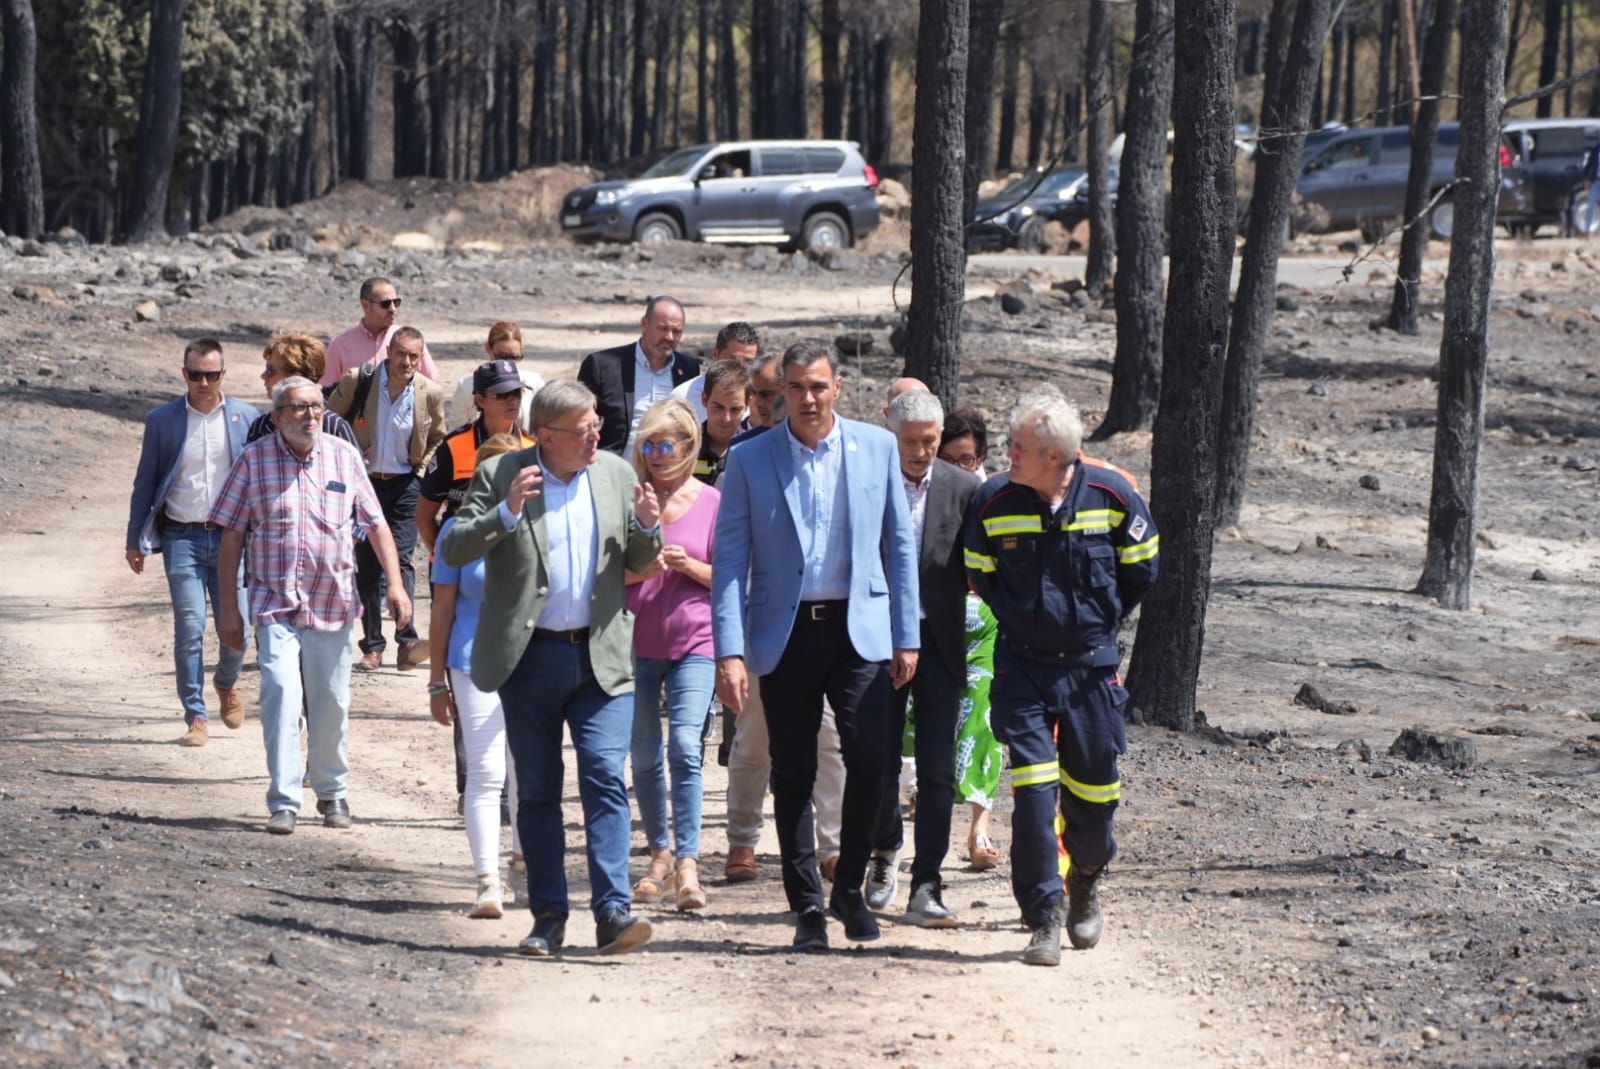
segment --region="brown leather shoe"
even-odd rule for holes
[[[427,639],[420,639],[414,641],[401,643],[398,648],[396,660],[396,665],[399,670],[406,671],[426,664],[430,657],[430,647]]]
[[[724,875],[728,882],[733,883],[749,882],[758,878],[759,873],[754,849],[747,847],[731,847],[725,864]]]
[[[355,668],[361,671],[367,672],[376,671],[382,667],[382,651],[370,651],[362,654],[355,664]]]
[[[187,732],[177,741],[179,746],[190,747],[200,747],[205,745],[208,740],[208,726],[206,718],[197,718],[189,724]]]
[[[220,715],[225,726],[231,730],[236,730],[241,727],[244,719],[244,707],[237,686],[224,690],[217,687],[217,694],[220,705]]]

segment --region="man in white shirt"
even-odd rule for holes
[[[748,369],[759,354],[760,348],[760,337],[755,328],[747,322],[736,321],[726,325],[719,331],[715,340],[710,364],[714,364],[729,360],[737,360]],[[708,415],[705,405],[705,372],[673,389],[671,396],[688,404],[695,410],[697,417],[702,423],[706,421]]]
[[[215,617],[220,607],[220,583],[238,583],[238,575],[223,577],[218,572],[221,530],[207,520],[230,467],[245,445],[248,429],[258,413],[249,405],[223,396],[222,381],[225,372],[220,342],[208,337],[190,342],[183,354],[186,395],[162,405],[149,414],[131,498],[125,557],[133,573],[140,576],[148,553],[162,553],[174,611],[174,654],[178,692],[188,727],[179,744],[197,748],[208,740],[208,719],[203,690],[203,644],[208,597]],[[243,703],[237,689],[243,651],[221,648],[214,680],[224,724],[232,730],[243,725]]]

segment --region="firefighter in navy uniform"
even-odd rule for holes
[[[1153,520],[1130,475],[1079,454],[1083,428],[1075,407],[1055,395],[1021,399],[1011,413],[1008,477],[991,479],[976,492],[965,517],[964,561],[971,588],[991,606],[999,625],[990,718],[995,735],[1010,751],[1015,802],[1011,854],[1014,893],[1032,936],[1022,959],[1029,964],[1059,965],[1062,891],[1055,820],[1058,798],[1071,865],[1067,878],[1066,926],[1074,948],[1094,947],[1101,929],[1097,886],[1106,865],[1115,855],[1113,815],[1121,793],[1116,761],[1126,746],[1116,635],[1121,622],[1156,579],[1159,540]]]

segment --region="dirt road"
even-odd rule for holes
[[[158,569],[136,580],[120,559],[128,489],[144,411],[175,391],[179,337],[223,334],[234,393],[256,400],[255,355],[271,328],[295,324],[325,332],[350,315],[350,271],[337,262],[263,256],[231,276],[203,251],[176,249],[168,259],[204,261],[204,300],[170,301],[160,324],[131,325],[128,310],[159,256],[116,276],[121,250],[27,268],[47,299],[0,298],[0,368],[13,417],[0,432],[0,554],[8,574],[0,605],[0,820],[0,1044],[7,1066],[111,1064],[324,1065],[728,1064],[833,1065],[846,1058],[931,1067],[1040,1061],[1069,1066],[1586,1065],[1600,1057],[1593,964],[1600,939],[1600,749],[1592,693],[1600,645],[1594,611],[1598,393],[1590,363],[1572,358],[1594,333],[1581,287],[1542,295],[1543,313],[1521,317],[1513,294],[1496,323],[1519,338],[1492,393],[1478,611],[1451,614],[1412,597],[1427,490],[1430,340],[1371,335],[1369,290],[1302,295],[1308,315],[1285,314],[1263,391],[1264,427],[1247,521],[1220,544],[1201,705],[1224,731],[1185,737],[1134,729],[1105,942],[1050,972],[1015,963],[1024,940],[1005,875],[963,872],[958,843],[944,871],[963,929],[939,934],[887,924],[882,942],[817,958],[791,956],[772,839],[763,843],[764,880],[735,888],[715,883],[703,916],[650,911],[658,936],[644,954],[607,962],[592,956],[575,789],[568,794],[574,950],[558,963],[515,958],[525,912],[494,923],[463,918],[472,888],[465,837],[455,813],[447,733],[428,720],[420,676],[387,671],[355,680],[351,832],[306,825],[286,841],[263,835],[265,770],[257,719],[195,751],[178,749],[166,590]],[[883,261],[832,274],[671,252],[670,264],[552,250],[516,259],[437,256],[402,287],[450,376],[470,367],[481,324],[502,315],[521,320],[547,375],[569,369],[577,353],[627,338],[644,295],[669,289],[686,299],[694,339],[741,315],[779,338],[866,328],[882,343],[891,312]],[[1094,309],[1011,318],[979,299],[969,314],[970,396],[997,413],[1021,377],[1051,377],[1095,409],[1104,399],[1107,326]],[[1476,743],[1478,763],[1454,772],[1388,755],[1389,741],[1415,723]],[[857,364],[846,406],[866,412],[898,361],[874,354]],[[721,872],[724,780],[713,766],[706,785],[706,867]],[[1351,708],[1338,716],[1292,704],[1305,681]],[[1104,452],[1142,473],[1149,441],[1124,435]]]

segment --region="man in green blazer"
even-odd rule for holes
[[[519,791],[518,828],[526,860],[533,929],[519,949],[532,957],[553,955],[564,943],[569,898],[564,868],[562,726],[571,727],[588,848],[592,904],[600,954],[621,954],[644,944],[652,935],[648,921],[632,916],[628,866],[631,824],[624,769],[633,723],[632,616],[625,609],[624,570],[645,571],[660,553],[659,504],[651,487],[641,486],[627,461],[599,450],[600,423],[593,394],[579,382],[557,381],[543,386],[532,403],[532,429],[537,446],[492,459],[478,468],[452,528],[437,546],[444,561],[459,568],[481,557],[485,561],[484,594],[471,653],[471,677],[479,688],[500,693]]]

